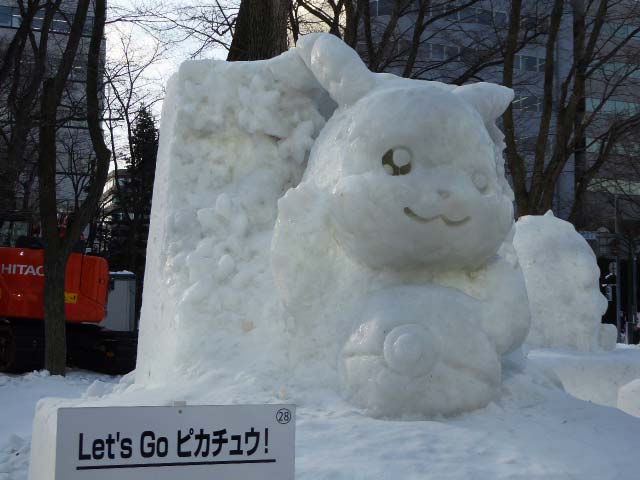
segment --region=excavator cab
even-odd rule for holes
[[[34,224],[33,219],[30,213],[17,211],[5,213],[0,217],[0,247],[20,247],[20,242],[27,238],[34,238]]]

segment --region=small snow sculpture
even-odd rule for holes
[[[294,364],[320,362],[337,367],[340,383],[349,398],[375,416],[414,416],[451,415],[485,406],[495,395],[501,380],[501,357],[519,348],[529,329],[529,314],[524,280],[511,244],[513,224],[512,193],[505,179],[502,157],[503,136],[494,123],[514,97],[510,89],[486,83],[457,87],[434,82],[411,80],[369,72],[353,50],[331,35],[304,36],[295,50],[338,106],[313,145],[303,180],[280,199],[272,247],[272,266],[279,292],[292,318],[290,351]]]
[[[575,229],[572,224],[557,218],[550,211],[543,216],[525,216],[519,219],[516,225],[516,234],[513,243],[523,270],[531,309],[532,323],[526,343],[533,347],[562,348],[583,351],[610,350],[615,346],[614,333],[610,325],[601,325],[601,319],[607,307],[607,300],[599,291],[599,270],[594,253],[586,241]]]

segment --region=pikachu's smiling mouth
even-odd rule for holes
[[[428,223],[438,219],[441,219],[446,225],[451,226],[459,226],[465,224],[471,217],[467,216],[459,220],[455,220],[451,219],[444,215],[438,215],[431,217],[426,218],[419,215],[412,211],[410,207],[405,207],[404,212],[408,217],[415,221],[422,223]]]

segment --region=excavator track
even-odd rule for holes
[[[67,331],[68,347],[68,364],[76,367],[109,374],[125,374],[135,369],[137,349],[137,332],[122,332],[105,330],[95,325],[87,324],[68,325]]]
[[[67,365],[113,375],[128,373],[135,368],[137,348],[137,332],[118,332],[106,330],[91,324],[81,324],[73,325],[67,324]],[[22,373],[44,368],[44,325],[42,321],[21,319],[14,321],[7,319],[0,319],[0,373]]]
[[[19,322],[12,322],[6,319],[0,319],[0,372],[11,373],[18,373],[41,369],[44,365],[44,330],[42,321],[30,321],[22,320]]]

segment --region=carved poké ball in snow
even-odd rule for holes
[[[501,134],[494,124],[513,98],[511,89],[484,83],[460,87],[370,73],[354,52],[333,36],[304,37],[295,49],[338,106],[314,143],[302,182],[281,199],[272,248],[272,265],[280,294],[293,318],[294,349],[302,349],[301,364],[318,355],[337,365],[341,385],[349,398],[375,416],[449,415],[485,406],[495,395],[501,380],[500,357],[518,348],[526,334],[529,320],[524,281],[509,243],[513,222],[511,192],[504,178]]]
[[[341,374],[348,396],[357,404],[363,406],[374,416],[395,417],[449,415],[472,410],[483,406],[493,399],[501,379],[501,366],[495,347],[473,320],[481,303],[452,289],[434,285],[404,286],[390,287],[373,295],[367,301],[361,316],[362,321],[346,343],[341,355]]]
[[[524,216],[517,221],[514,243],[524,275],[531,309],[531,330],[525,342],[532,347],[551,348],[564,348],[581,351],[596,351],[602,349],[612,349],[615,345],[615,326],[600,324],[608,303],[599,288],[600,273],[594,253],[586,241],[569,222],[556,218],[551,211],[543,216]]]

